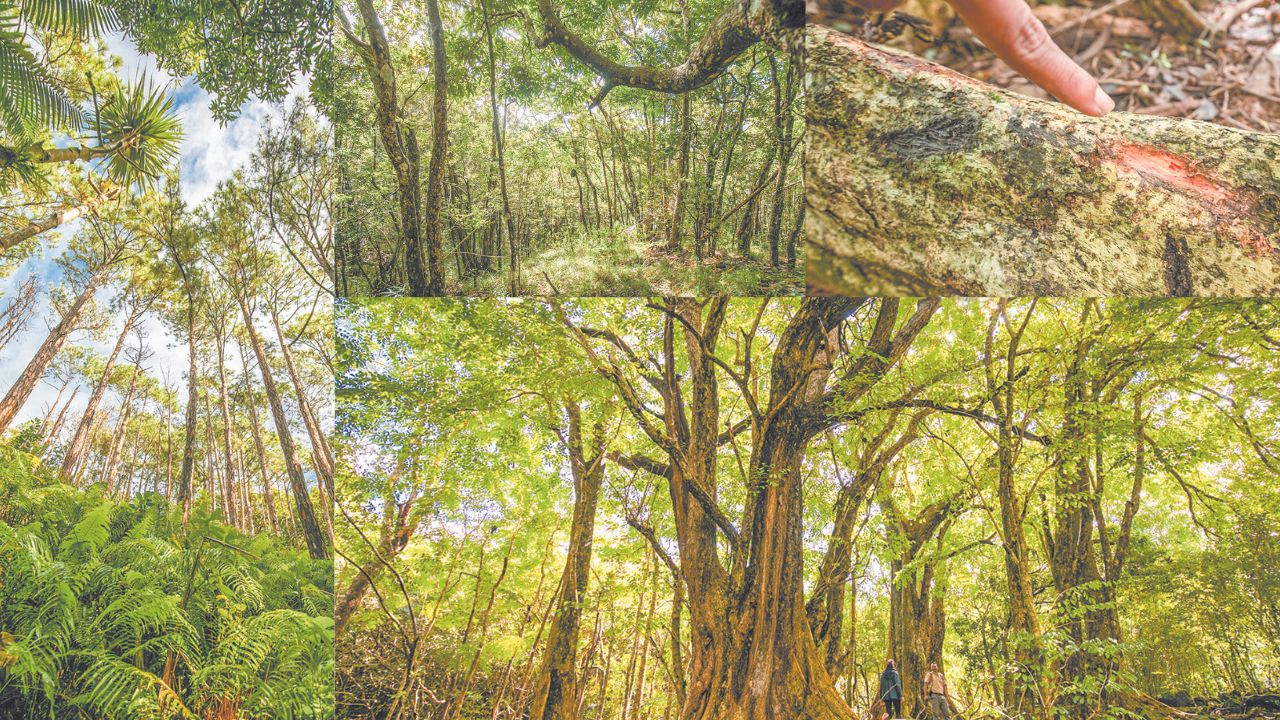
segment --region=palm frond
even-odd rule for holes
[[[89,118],[88,125],[98,133],[104,144],[121,144],[121,148],[109,156],[109,175],[121,182],[147,184],[160,176],[176,160],[183,135],[181,123],[174,110],[172,98],[163,90],[154,87],[144,79],[138,82],[117,87],[95,115]]]
[[[120,24],[111,8],[93,0],[23,0],[20,5],[21,15],[35,27],[87,38],[105,35],[117,29]]]
[[[25,41],[25,36],[21,28],[21,8],[10,0],[0,0],[0,86],[5,89],[0,95],[0,127],[6,134],[19,139],[35,138],[48,129],[79,127],[84,118],[81,110],[66,94],[52,82]]]

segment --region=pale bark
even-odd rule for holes
[[[1280,292],[1280,136],[1254,134],[1194,121],[1115,113],[1103,119],[1087,118],[1057,103],[1031,99],[988,86],[910,55],[871,46],[823,26],[808,26],[806,191],[810,284],[820,291],[851,294],[1088,295],[1267,295]]]
[[[78,205],[59,207],[44,217],[30,222],[0,237],[0,256],[26,240],[95,212],[100,206],[118,197],[120,193],[119,187],[113,187]]]
[[[118,413],[117,422],[110,441],[108,453],[105,460],[103,474],[108,495],[115,495],[117,490],[115,485],[119,456],[124,443],[125,433],[133,411],[133,401],[136,391],[138,378],[141,373],[141,362],[143,357],[141,347],[135,362],[126,393]]]
[[[300,375],[294,362],[289,341],[282,328],[275,305],[271,305],[269,310],[280,346],[286,369],[298,400],[300,412],[311,443],[317,472],[325,486],[325,492],[332,499],[334,492],[334,457],[330,446],[315,416]]]
[[[253,386],[249,379],[249,368],[244,343],[238,342],[245,380],[246,396],[245,402],[249,409],[251,426],[263,489],[268,519],[273,533],[278,535],[280,530],[271,483],[268,472],[266,454],[262,436],[261,427],[257,413],[256,398],[253,392]]]

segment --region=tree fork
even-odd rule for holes
[[[1022,97],[978,82],[910,55],[872,46],[825,27],[810,24],[807,31],[808,132],[806,190],[811,285],[819,291],[848,294],[1089,295],[1268,295],[1280,292],[1280,138],[1191,121],[1117,113],[1102,119],[1087,118],[1059,104]]]

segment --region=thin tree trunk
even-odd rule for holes
[[[681,246],[684,206],[686,202],[688,175],[688,170],[692,131],[691,124],[691,99],[687,93],[681,97],[680,147],[677,164],[676,195],[667,245],[668,250],[675,252],[679,250]]]
[[[422,256],[423,232],[419,185],[420,161],[416,135],[412,127],[406,127],[402,120],[395,71],[385,29],[371,0],[358,0],[357,4],[369,37],[362,53],[377,101],[376,120],[382,144],[396,175],[400,228],[403,239],[407,280],[410,293],[415,296],[439,295],[440,286],[435,276],[436,269],[425,264]],[[340,9],[338,16],[349,36],[354,37],[354,32],[349,26],[345,15]],[[427,228],[427,243],[438,239],[438,217],[434,237]]]
[[[89,398],[81,420],[66,449],[60,474],[65,483],[72,481],[74,468],[78,465],[88,437],[89,426],[109,383],[110,377],[116,361],[123,348],[127,337],[138,317],[139,306],[135,305],[134,311],[128,316],[113,348],[104,365],[103,371]]]
[[[194,290],[187,284],[188,381],[187,398],[185,417],[183,454],[179,482],[178,501],[182,509],[182,524],[184,528],[188,525],[194,493],[195,450],[196,432],[199,397],[196,339],[195,303]],[[190,282],[184,275],[184,284]]]
[[[253,324],[252,314],[246,300],[239,296],[238,301],[249,339],[257,361],[272,414],[279,442],[282,450],[299,520],[309,553],[314,559],[327,559],[330,554],[323,533],[317,521],[301,467],[297,459],[291,431],[266,355]]]
[[[769,219],[767,234],[770,251],[770,262],[773,267],[779,267],[780,260],[781,225],[789,160],[792,152],[792,134],[794,122],[794,115],[791,108],[795,98],[795,63],[788,62],[784,82],[781,88],[775,87],[775,114],[774,125],[778,143],[776,179]],[[770,53],[770,63],[776,81],[776,62]]]
[[[94,273],[84,287],[61,317],[59,322],[48,334],[42,344],[0,402],[0,435],[6,431],[42,377],[46,368],[58,353],[68,337],[75,329],[86,304],[93,295],[104,275],[100,269]]]
[[[566,401],[569,429],[564,443],[569,454],[574,485],[574,510],[571,522],[569,548],[561,584],[560,598],[548,638],[542,669],[538,677],[530,713],[531,720],[575,720],[575,704],[579,694],[577,673],[575,664],[583,600],[588,586],[596,507],[603,475],[603,438],[598,436],[590,449],[584,446],[579,407],[572,401]]]
[[[223,489],[228,520],[231,525],[242,529],[235,497],[235,482],[234,461],[232,447],[232,432],[234,421],[230,411],[225,368],[225,352],[226,338],[224,333],[220,331],[215,338],[218,361],[219,385],[219,401],[222,418],[222,440],[225,464],[225,471]]]
[[[139,355],[132,374],[128,388],[124,397],[105,461],[103,474],[108,496],[116,495],[115,479],[117,472],[117,465],[119,454],[123,444],[128,423],[132,413],[132,405],[139,375],[142,356],[140,347]]]
[[[447,78],[447,60],[438,0],[426,0],[428,28],[432,46],[432,72],[434,84],[431,164],[428,171],[426,202],[424,212],[428,267],[430,279],[428,294],[434,296],[444,294],[444,275],[443,242],[440,219],[448,141]]]
[[[280,324],[276,307],[271,303],[269,310],[281,349],[287,371],[296,394],[304,424],[312,447],[318,474],[325,486],[326,493],[331,499],[334,494],[334,457],[330,446],[316,419],[300,376],[293,359],[289,341]]]

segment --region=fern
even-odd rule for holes
[[[111,520],[111,515],[115,505],[110,502],[105,502],[93,508],[78,522],[67,536],[63,538],[60,553],[64,555],[81,551],[96,553],[106,542],[109,536],[108,525]]]
[[[207,511],[196,509],[184,535],[178,512],[149,497],[122,506],[104,499],[97,489],[83,492],[42,478],[38,467],[26,474],[8,471],[29,461],[0,449],[0,719],[97,717],[106,720],[172,720],[176,718],[231,717],[246,720],[303,720],[332,717],[333,642],[331,568],[267,537],[247,538],[219,524]]]

